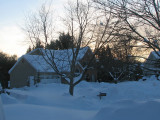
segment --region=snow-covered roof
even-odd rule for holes
[[[44,60],[43,56],[37,55],[24,55],[23,58],[28,61],[28,64],[29,62],[32,66],[33,67],[39,72],[55,72],[51,66],[46,62],[46,60],[50,63],[52,64],[51,61],[50,62],[46,56],[44,56],[45,58]],[[57,67],[59,71],[68,71],[70,70],[70,66],[69,61],[68,61],[61,59],[62,60],[58,59],[54,59],[54,63],[55,62]]]
[[[38,48],[28,53],[28,55],[32,55],[34,52],[38,50],[41,54],[50,56],[54,55],[55,58],[60,59],[67,59],[72,60],[73,54],[73,50],[75,53],[76,49],[75,47],[74,50],[70,49],[60,50],[52,50],[40,48]],[[80,48],[77,58],[77,60],[78,60],[82,59],[85,54],[86,53],[88,49],[91,49],[88,47],[82,47],[84,48]]]
[[[16,67],[19,62],[23,58],[36,70],[39,72],[55,72],[52,67],[52,66],[47,63],[46,60],[50,63],[52,64],[53,59],[56,64],[58,70],[62,72],[66,72],[70,71],[70,63],[72,59],[73,56],[72,49],[62,50],[46,50],[39,48],[37,49],[36,49],[21,57],[20,57],[13,67],[9,70],[9,72],[10,74],[12,70]],[[83,58],[85,54],[88,50],[89,49],[91,48],[87,47],[82,47],[84,48],[80,48],[79,53],[77,57],[77,62]],[[33,55],[31,54],[37,50],[41,50],[39,51],[43,53],[43,57],[42,55]],[[54,60],[53,58],[54,56]],[[75,49],[74,50],[75,52]]]

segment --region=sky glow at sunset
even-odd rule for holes
[[[42,4],[46,2],[46,0],[1,0],[0,3],[0,12],[1,16],[0,23],[0,51],[1,51],[10,55],[14,55],[15,53],[19,57],[25,53],[29,45],[25,42],[24,42],[26,39],[25,35],[21,28],[22,28],[24,23],[25,15],[33,11],[33,12],[37,10]],[[64,4],[67,0],[52,0],[52,4],[54,9],[55,9],[55,12],[57,15],[62,13],[62,11]]]

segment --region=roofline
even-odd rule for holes
[[[37,71],[39,71],[31,64],[30,63],[25,57],[24,55],[23,57],[30,66]]]
[[[37,71],[37,69],[32,65],[30,63],[27,59],[26,60],[24,56],[26,55],[24,55],[20,57],[14,65],[8,72],[8,74],[10,74],[18,64],[23,58],[31,67]]]
[[[37,48],[33,50],[26,54],[26,55],[30,55],[37,50],[42,50],[44,48]]]
[[[8,72],[9,75],[17,65],[21,60],[23,57],[22,55],[13,66]]]
[[[10,74],[13,70],[18,64],[22,59],[25,59],[28,63],[29,64],[37,71],[38,71],[25,57],[25,55],[31,55],[31,53],[35,52],[37,50],[45,50],[42,48],[37,48],[33,50],[26,54],[21,56],[13,66],[8,72]],[[87,48],[87,49],[85,53],[89,50],[90,50],[92,54],[93,54],[93,53],[90,47],[88,46],[84,47],[81,48],[84,49],[82,48]],[[81,69],[85,69],[81,66],[83,65],[78,65],[81,67],[83,68]],[[82,59],[84,57],[83,55]],[[65,50],[67,50],[66,48]],[[80,64],[79,62],[78,64]],[[58,51],[58,50],[57,49],[57,51]],[[79,60],[78,59],[78,61],[79,61]],[[54,73],[54,72],[53,71],[53,73]]]
[[[37,48],[33,50],[26,54],[29,55],[37,50],[52,50],[57,51],[70,50],[68,49],[62,49],[58,50],[50,49],[38,48]],[[80,49],[87,48],[91,50],[92,51],[90,47],[88,46],[84,46],[86,47],[80,47]],[[70,47],[70,49],[71,49],[71,48]],[[75,49],[75,48],[74,47],[74,49]]]

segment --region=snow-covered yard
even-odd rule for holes
[[[89,83],[84,81],[75,87],[75,91],[73,97],[68,94],[68,85],[52,83],[48,84],[38,84],[38,87],[27,87],[15,89],[8,90],[11,94],[9,95],[5,94],[1,94],[6,120],[160,120],[160,81],[157,81],[154,77],[150,77],[146,81],[142,81],[124,82],[116,84],[104,83]],[[99,92],[104,92],[108,94],[100,100],[98,96]]]

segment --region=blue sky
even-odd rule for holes
[[[39,7],[44,0],[43,1],[41,0],[0,0],[0,13],[1,17],[0,22],[0,27],[2,27],[8,25],[16,24],[16,23],[18,24],[24,17],[24,16],[27,12],[28,11],[33,10]]]
[[[4,52],[11,55],[16,54],[19,56],[23,55],[25,53],[28,46],[27,44],[24,44],[25,36],[21,29],[21,26],[23,26],[25,15],[32,11],[36,11],[41,5],[43,3],[47,1],[45,0],[0,0],[0,16],[1,14],[0,21],[0,51]],[[66,0],[52,0],[53,7],[56,11],[61,12],[62,12],[63,6]]]

